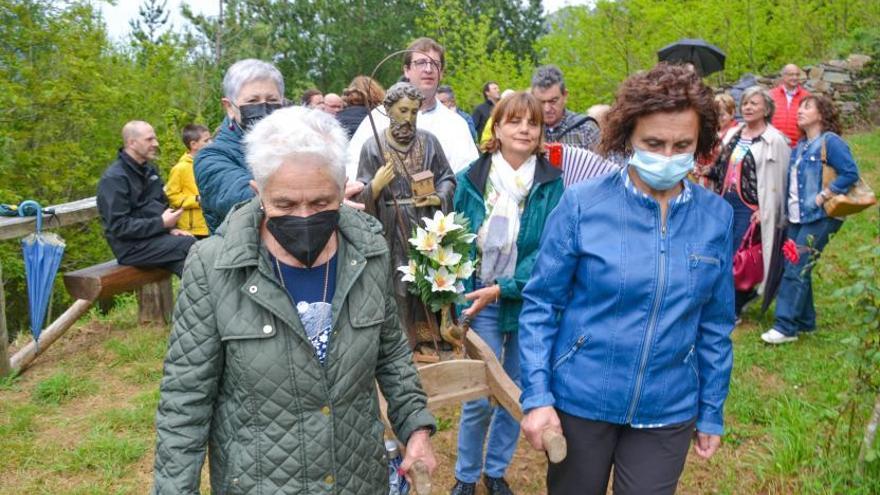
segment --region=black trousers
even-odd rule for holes
[[[674,494],[684,466],[695,425],[695,420],[680,424],[657,428],[640,428],[584,419],[569,415],[557,410],[568,445],[567,458],[560,464],[549,464],[547,476],[548,493],[552,495],[605,495],[612,466],[614,470],[613,494],[618,495],[659,495]]]
[[[167,269],[180,277],[182,273],[184,262],[191,246],[198,240],[193,237],[185,236],[176,236],[169,234],[165,234],[133,243],[122,256],[117,255],[117,262],[121,265],[125,265],[141,267],[158,267]]]

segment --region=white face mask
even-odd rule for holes
[[[670,189],[683,180],[694,167],[695,158],[693,153],[684,153],[668,156],[643,150],[633,146],[634,153],[629,160],[629,164],[635,168],[639,176],[647,185],[656,190],[666,190]]]

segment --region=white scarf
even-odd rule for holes
[[[500,152],[493,153],[488,181],[494,191],[486,199],[487,217],[480,228],[477,241],[482,253],[480,269],[480,277],[484,284],[494,283],[498,278],[512,277],[517,259],[516,241],[519,233],[521,213],[526,199],[533,185],[536,162],[536,158],[533,154],[516,170],[503,158]]]

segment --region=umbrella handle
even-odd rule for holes
[[[41,233],[42,227],[43,213],[41,205],[37,202],[33,200],[25,200],[18,205],[18,213],[20,217],[31,216],[36,216],[36,232],[37,234]]]

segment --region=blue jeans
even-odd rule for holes
[[[733,207],[733,232],[732,241],[734,254],[737,251],[750,224],[753,211],[740,198],[737,192],[729,192],[724,193],[723,198]],[[753,299],[757,293],[754,289],[747,291],[735,290],[735,313],[738,318],[746,303]]]
[[[800,255],[799,262],[795,264],[785,261],[784,272],[777,296],[774,329],[788,336],[793,336],[800,332],[807,332],[816,329],[816,316],[813,299],[811,272],[821,252],[829,240],[830,236],[839,230],[844,221],[826,217],[806,224],[790,224],[787,230],[787,238],[791,239],[797,244]]]
[[[468,483],[478,482],[482,470],[488,477],[503,477],[514,453],[519,436],[519,423],[501,406],[492,407],[486,398],[463,403],[458,436],[458,453],[455,468],[455,475],[458,480]],[[516,384],[520,386],[520,372],[518,342],[517,332],[505,333],[499,331],[498,325],[499,303],[494,303],[485,307],[474,319],[471,324],[471,331],[475,331],[487,344],[499,359],[505,371]],[[484,468],[484,443],[486,447]]]

